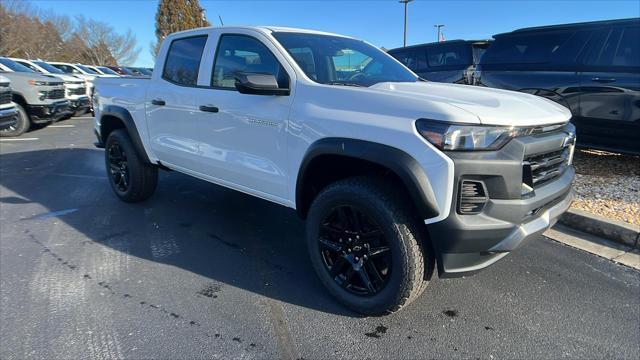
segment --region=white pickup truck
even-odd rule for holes
[[[197,29],[173,34],[165,38],[151,79],[122,78],[96,79],[95,128],[99,146],[105,147],[106,170],[116,196],[130,203],[150,198],[156,187],[158,169],[171,169],[295,209],[306,221],[306,237],[311,263],[328,291],[346,306],[365,314],[382,314],[396,311],[416,298],[424,289],[436,265],[440,276],[461,276],[489,266],[529,239],[549,228],[572,202],[574,127],[569,123],[570,111],[552,101],[524,93],[424,81],[393,58],[364,41],[329,33],[278,27],[227,27]]]

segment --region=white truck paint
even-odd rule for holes
[[[347,71],[349,81],[331,82],[316,80],[316,64],[311,71],[296,46],[287,46],[279,39],[295,34],[303,44],[304,36],[329,37],[337,43],[349,37],[306,30],[271,27],[226,27],[195,29],[170,35],[163,43],[151,79],[122,78],[96,79],[95,130],[100,143],[107,140],[103,123],[116,107],[130,117],[141,147],[141,151],[150,162],[292,208],[302,207],[297,196],[306,158],[317,143],[334,138],[354,140],[400,150],[418,164],[433,192],[435,213],[422,218],[434,240],[441,273],[461,273],[486,267],[504,256],[524,239],[549,227],[570,204],[572,197],[570,186],[573,175],[571,160],[574,135],[568,122],[572,114],[565,108],[545,99],[529,94],[485,88],[422,81],[396,60],[376,49],[374,58],[356,66],[334,64],[334,72]],[[223,36],[251,38],[269,50],[288,78],[287,96],[240,93],[242,79],[237,74],[235,89],[213,86],[216,57],[235,60],[226,48],[220,49]],[[197,79],[189,85],[177,84],[164,76],[168,53],[174,41],[205,36],[206,40],[199,63]],[[463,215],[457,202],[465,175],[486,182],[489,189],[484,210],[476,215]],[[466,151],[448,151],[418,128],[424,121],[436,127],[446,125],[448,140]],[[470,240],[461,240],[461,248],[438,235],[448,226],[467,237],[493,238],[482,251]],[[479,149],[485,129],[496,129],[509,136],[499,148]],[[402,74],[399,81],[373,81],[364,85],[351,80],[384,77],[387,68]],[[525,180],[526,168],[537,169],[560,161],[563,168],[535,173]],[[385,68],[380,75],[366,68],[377,61]],[[345,56],[350,49],[331,52],[335,57]],[[250,59],[244,64],[249,68],[256,64]],[[472,134],[463,140],[459,137],[466,131]],[[216,112],[202,110],[203,105]],[[554,159],[544,158],[549,153]]]

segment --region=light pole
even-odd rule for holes
[[[399,0],[399,3],[403,3],[404,5],[404,37],[403,46],[406,47],[407,31],[407,19],[408,7],[408,3],[409,3],[415,0]]]
[[[436,25],[433,26],[436,28],[437,28],[437,42],[440,42],[440,34],[441,30],[440,29],[446,25],[440,24]]]

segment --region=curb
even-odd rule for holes
[[[578,209],[570,209],[560,217],[559,222],[574,229],[611,240],[631,247],[635,249],[640,249],[640,226],[634,225],[619,221],[609,219]]]

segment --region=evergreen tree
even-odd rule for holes
[[[174,32],[195,28],[202,27],[210,25],[205,16],[204,10],[200,5],[198,0],[160,0],[156,16],[156,43],[152,45],[152,51],[155,56],[159,50],[160,45],[165,37]]]

